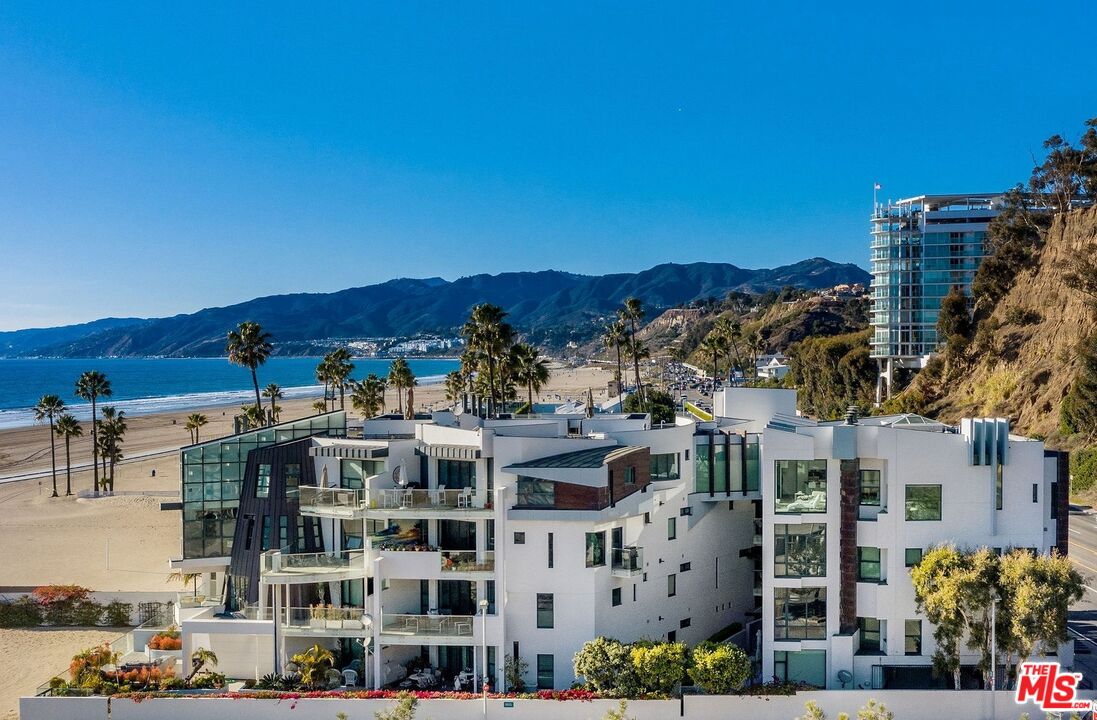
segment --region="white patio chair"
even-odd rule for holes
[[[354,670],[349,668],[342,671],[343,681],[343,685],[346,687],[350,687],[357,686],[358,682],[358,673]]]
[[[470,508],[472,505],[472,494],[473,492],[471,487],[466,487],[457,495],[457,508]]]

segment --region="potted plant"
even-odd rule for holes
[[[326,615],[324,606],[321,604],[310,605],[310,628],[315,629],[324,629],[326,625],[325,624]]]
[[[328,604],[327,609],[327,618],[326,625],[328,629],[342,629],[342,613],[341,609]]]

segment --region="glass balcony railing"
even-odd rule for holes
[[[634,546],[619,548],[613,548],[611,555],[611,571],[614,576],[629,577],[643,573],[643,548]]]
[[[381,633],[391,635],[424,638],[437,637],[471,637],[473,633],[473,625],[476,616],[437,615],[385,614],[383,617]]]
[[[365,497],[365,491],[361,489],[343,488],[324,488],[308,486],[300,486],[299,491],[299,503],[301,511],[306,514],[310,513],[351,514],[364,507]]]
[[[295,575],[338,573],[356,569],[366,570],[365,550],[349,550],[335,553],[300,553],[288,554],[280,552],[268,553],[261,556],[261,575],[289,577]]]
[[[471,489],[452,489],[438,488],[436,489],[391,489],[373,490],[368,493],[369,507],[379,509],[483,509],[485,505],[485,497]]]
[[[493,572],[495,568],[494,551],[453,551],[441,550],[441,571],[446,572]]]
[[[332,630],[366,630],[371,627],[364,608],[348,607],[337,607],[316,605],[309,607],[294,607],[286,608],[282,617],[282,626],[289,631],[301,633],[313,633],[322,634]]]

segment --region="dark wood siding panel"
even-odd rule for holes
[[[636,492],[643,491],[651,482],[650,459],[650,450],[644,447],[618,458],[614,459],[607,463],[609,476],[612,480],[612,491],[611,498],[613,503],[618,502]],[[624,483],[625,471],[628,467],[634,468],[635,484],[628,484]]]

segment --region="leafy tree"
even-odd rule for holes
[[[676,404],[674,398],[667,392],[653,389],[649,389],[646,400],[640,398],[636,393],[628,394],[622,404],[622,411],[628,413],[651,413],[653,424],[674,424],[676,412]]]
[[[988,255],[980,264],[972,284],[972,292],[975,308],[975,320],[980,321],[989,316],[995,305],[1009,291],[1019,273],[1025,268],[1030,266],[1044,245],[1044,234],[1051,221],[1047,213],[1040,212],[1032,195],[1019,185],[1007,192],[1000,213],[989,223],[987,235]]]
[[[246,321],[239,324],[236,330],[228,331],[226,349],[230,362],[249,369],[252,377],[255,395],[256,417],[260,419],[261,425],[262,409],[259,385],[257,375],[257,368],[265,363],[270,356],[273,349],[271,342],[272,336],[268,333],[263,331],[259,323]]]
[[[869,338],[871,330],[827,337],[812,337],[793,345],[788,351],[791,382],[799,388],[798,399],[801,410],[809,415],[825,419],[842,417],[849,405],[856,405],[865,413],[874,402],[877,368],[869,353]]]
[[[525,674],[528,670],[528,662],[519,656],[512,656],[508,654],[504,656],[503,673],[503,678],[509,692],[522,692],[525,688]]]
[[[1069,433],[1078,432],[1089,438],[1097,436],[1097,335],[1091,335],[1080,342],[1077,349],[1079,370],[1060,406],[1060,428]]]
[[[185,425],[185,429],[189,431],[191,435],[191,444],[197,444],[199,440],[199,434],[200,428],[208,424],[208,419],[203,413],[192,413],[187,418]]]
[[[540,391],[544,384],[548,382],[550,374],[546,361],[540,357],[538,349],[526,343],[518,343],[512,347],[510,355],[515,380],[525,385],[528,393],[527,399],[531,412],[533,407],[533,394]]]
[[[331,387],[332,407],[334,411],[335,394],[337,390],[339,394],[340,409],[345,409],[345,391],[355,364],[350,361],[352,356],[349,350],[343,346],[328,353],[324,358],[321,364],[324,368],[324,375]]]
[[[98,438],[97,403],[98,397],[108,397],[112,395],[112,390],[110,382],[103,373],[96,371],[86,371],[77,379],[75,390],[75,395],[91,403],[92,417],[92,434],[93,472],[94,494],[98,496],[100,485],[98,461],[99,442]]]
[[[499,389],[496,383],[498,367],[513,343],[514,335],[513,329],[505,320],[507,313],[499,307],[485,302],[474,307],[468,319],[460,332],[465,339],[466,346],[487,365],[488,394],[491,400],[491,411],[495,413],[496,401],[500,396]]]
[[[64,403],[58,395],[48,394],[41,397],[34,409],[35,422],[47,421],[49,425],[52,482],[53,488],[52,497],[58,497],[55,440],[55,422],[65,411]]]
[[[313,402],[311,408],[318,414],[322,414],[328,411],[328,405],[327,400],[321,399]]]
[[[405,358],[397,358],[391,363],[388,378],[388,384],[396,388],[398,396],[398,404],[401,415],[404,415],[404,394],[407,389],[414,387],[417,383],[415,376]],[[412,408],[408,407],[409,413]]]
[[[683,643],[675,642],[648,644],[634,644],[631,648],[631,659],[640,692],[647,695],[670,695],[682,681],[686,672],[687,650]]]
[[[268,398],[270,402],[271,415],[273,422],[277,424],[279,421],[279,409],[276,403],[285,397],[281,387],[275,383],[271,383],[266,386],[262,392],[262,396]]]
[[[967,298],[961,287],[953,286],[942,302],[938,316],[937,331],[939,340],[950,343],[954,337],[970,338],[972,331],[972,325],[967,303]]]
[[[713,379],[720,377],[718,361],[720,353],[721,354],[727,351],[727,339],[722,335],[714,332],[704,339],[700,345],[700,349],[704,352],[711,355],[713,371]]]
[[[380,412],[383,407],[385,380],[370,372],[363,381],[353,381],[351,386],[352,392],[352,407],[363,414],[366,419],[374,417]]]
[[[57,421],[54,431],[57,435],[64,438],[65,444],[66,472],[66,496],[72,496],[71,485],[71,466],[70,443],[71,438],[75,437],[79,437],[83,435],[82,427],[79,423],[71,414],[63,413]]]
[[[729,694],[743,685],[750,676],[751,668],[751,660],[741,648],[728,644],[702,643],[692,650],[692,664],[688,671],[691,681],[710,694]]]
[[[1008,625],[1007,647],[1016,652],[1019,661],[1030,657],[1041,647],[1050,651],[1068,639],[1067,618],[1070,606],[1084,595],[1082,579],[1069,560],[1055,551],[1050,555],[1035,555],[1023,549],[1015,549],[999,559],[999,591],[1004,598],[999,607],[999,619]]]
[[[465,384],[465,379],[460,370],[455,370],[447,373],[445,379],[445,397],[447,401],[455,402],[459,400],[464,392]]]
[[[626,700],[621,699],[616,708],[612,708],[606,711],[602,720],[636,720],[627,714],[628,704]]]
[[[303,652],[292,656],[292,662],[298,665],[302,685],[309,689],[316,689],[322,686],[326,672],[334,667],[335,657],[332,651],[315,643],[314,646]]]
[[[730,348],[735,360],[735,366],[741,370],[743,366],[740,354],[740,343],[743,338],[741,323],[737,320],[726,316],[722,316],[716,321],[715,332],[722,340],[720,344],[721,350],[727,352]]]
[[[608,695],[634,695],[638,686],[638,682],[632,663],[631,647],[616,640],[600,636],[585,643],[572,659],[575,675],[584,678],[588,686],[594,691]]]

